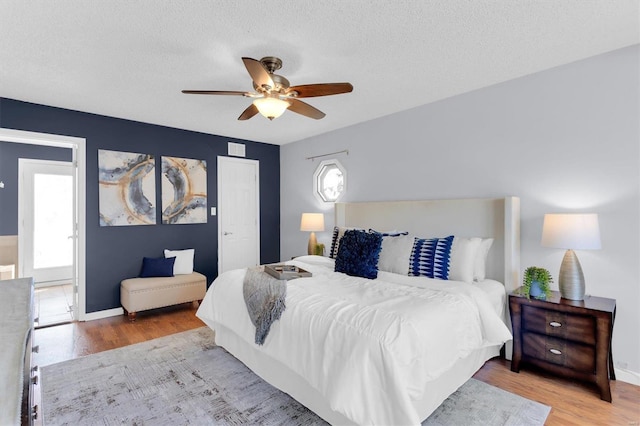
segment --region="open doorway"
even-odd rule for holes
[[[75,165],[76,179],[76,187],[74,193],[76,200],[76,225],[74,241],[74,246],[75,265],[72,285],[76,288],[74,303],[75,311],[73,317],[78,320],[83,321],[91,319],[97,315],[87,315],[86,310],[85,290],[86,282],[86,267],[85,263],[86,255],[86,157],[86,140],[82,138],[0,128],[0,141],[46,146],[72,148],[72,161]]]
[[[48,326],[73,321],[76,303],[75,270],[75,207],[75,170],[72,162],[40,160],[21,158],[19,162],[19,248],[21,269],[19,275],[25,277],[33,277],[35,284],[35,316],[38,320],[38,326]]]

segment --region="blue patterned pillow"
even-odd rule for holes
[[[377,266],[382,240],[382,235],[378,233],[371,233],[360,230],[346,230],[340,242],[338,252],[335,262],[335,271],[345,273],[352,276],[356,276],[371,279],[377,278],[378,269]]]
[[[449,273],[450,254],[454,236],[449,236],[445,238],[435,238],[427,239],[415,238],[410,260],[409,276],[423,276],[447,280]]]
[[[329,257],[333,259],[337,258],[337,253],[339,245],[339,239],[338,241],[339,233],[339,228],[338,226],[334,226],[332,237],[331,248],[330,247]]]

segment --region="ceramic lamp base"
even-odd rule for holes
[[[310,235],[308,245],[308,254],[310,255],[314,255],[317,244],[317,240],[316,236],[314,232],[311,232]]]
[[[573,300],[584,300],[585,290],[585,282],[583,272],[579,261],[574,251],[572,250],[567,250],[564,256],[559,273],[559,288],[562,298]]]

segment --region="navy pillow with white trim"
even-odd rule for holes
[[[409,276],[423,276],[447,280],[449,275],[450,258],[451,248],[453,242],[454,236],[450,236],[443,238],[431,238],[429,239],[415,238],[410,260],[409,271]]]
[[[378,231],[371,228],[369,228],[369,232],[372,232],[379,233],[384,237],[392,237],[405,236],[409,234],[408,231]]]

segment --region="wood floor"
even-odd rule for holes
[[[600,400],[595,387],[589,384],[559,379],[538,371],[523,369],[517,374],[510,371],[510,361],[495,359],[489,361],[474,377],[479,380],[535,401],[551,406],[552,410],[547,420],[546,425],[640,425],[640,387],[617,381],[611,381],[613,403],[608,403]],[[133,323],[123,316],[81,323],[74,323],[35,330],[35,340],[41,351],[36,356],[37,365],[42,366],[136,343],[200,327],[204,325],[195,315],[196,307],[190,304],[186,304],[139,313],[138,319]]]

